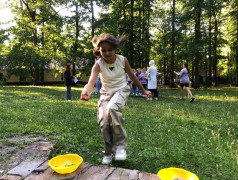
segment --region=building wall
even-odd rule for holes
[[[85,82],[83,83],[88,82],[90,76],[86,76],[85,74],[82,74],[82,82]]]
[[[19,82],[20,80],[19,76],[11,75],[10,78],[8,78],[7,82]],[[7,75],[7,71],[2,71],[1,69],[0,73],[4,74],[2,75],[5,76]]]
[[[45,70],[44,73],[44,82],[63,82],[64,80],[62,77],[61,73],[58,72],[57,74],[54,74],[53,70]]]
[[[56,75],[53,70],[45,70],[44,73],[44,82],[57,82],[61,83],[64,82],[63,74],[58,72]],[[9,79],[8,78],[7,83],[12,83],[29,82],[30,84],[31,80],[31,77],[26,78],[26,81],[20,81],[20,77],[19,76],[11,75]],[[83,73],[81,78],[77,78],[80,80],[84,83],[88,82],[89,78],[89,76],[87,76],[84,74]],[[7,71],[4,71],[0,70],[0,73],[2,73],[4,77],[5,76],[7,75]]]

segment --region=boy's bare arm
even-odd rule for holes
[[[83,92],[82,90],[82,95],[84,94],[88,96],[89,98],[90,96],[90,95],[93,89],[97,78],[100,71],[100,67],[99,67],[98,63],[95,63],[92,69],[92,71],[88,82],[84,87]]]

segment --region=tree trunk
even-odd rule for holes
[[[164,65],[163,69],[164,75],[164,85],[168,85],[169,84],[168,79],[168,70],[167,65],[168,61],[168,57],[164,57]]]
[[[34,64],[33,62],[34,71],[34,75],[33,73],[34,77],[34,86],[38,86],[39,84],[39,78],[40,74],[39,65],[36,61]],[[37,46],[38,42],[37,32],[37,28],[36,27],[33,31],[33,42],[35,47]],[[36,17],[36,11],[32,11],[34,12],[31,12],[32,21],[35,25]]]
[[[230,66],[231,68],[230,59],[230,54],[231,53],[227,52],[227,66],[228,70],[227,71],[227,75],[228,83],[232,84],[230,83],[232,83],[232,79],[230,75]]]
[[[45,69],[41,68],[40,73],[40,84],[43,85],[44,83],[44,70]]]
[[[205,47],[205,53],[204,51],[205,57],[205,82],[203,82],[205,87],[206,86],[207,86],[208,72],[208,58],[206,56],[207,49]]]
[[[144,58],[143,54],[144,56],[143,50],[142,35],[143,35],[142,32],[142,26],[143,22],[142,15],[142,8],[140,7],[140,3],[139,5],[139,24],[140,22],[139,27],[140,27],[139,30],[139,37],[140,47],[138,49],[139,52],[138,53],[140,58],[139,61],[140,61],[139,63],[139,67],[142,68],[143,68],[143,58],[144,60],[143,56]],[[143,3],[142,1],[142,5],[143,7]]]
[[[92,36],[93,38],[95,33],[94,24],[94,20],[95,22],[94,15],[94,9],[93,0],[91,0],[91,7],[92,19],[92,23],[91,21],[92,25],[92,33],[91,31]]]
[[[211,34],[212,26],[211,20],[212,18],[212,12],[211,14],[212,8],[212,1],[210,0],[209,11],[209,46],[208,50],[209,58],[209,74],[207,82],[207,86],[210,87],[212,83],[212,32]]]
[[[194,87],[195,81],[195,63],[193,62],[195,62],[193,58],[192,63],[192,79],[191,80],[193,88]]]
[[[30,68],[31,82],[32,86],[34,83],[34,78],[33,80],[34,74],[33,70],[33,66],[30,62]]]
[[[174,81],[174,65],[175,49],[175,5],[176,1],[174,0],[173,0],[172,9],[172,43],[171,60],[170,75],[171,75],[170,78],[171,86],[173,87],[175,86]]]
[[[146,31],[145,30],[146,35],[145,38],[146,36],[145,40],[147,43],[147,47],[145,47],[146,52],[145,57],[147,64],[149,63],[150,51],[151,47],[150,38],[150,32],[149,34],[150,24],[151,24],[150,21],[150,16],[151,10],[150,1],[147,1],[147,14],[148,12],[147,16],[147,20]]]
[[[75,33],[74,51],[74,55],[73,59],[74,57],[73,68],[72,73],[74,77],[76,74],[76,68],[75,66],[77,65],[75,65],[77,58],[78,40],[79,34],[79,15],[78,8],[78,4],[76,1],[75,7],[76,6],[75,8],[76,12],[75,11],[76,15],[75,21],[76,19],[75,26],[76,35]]]
[[[45,69],[44,65],[41,65],[40,72],[40,84],[43,85],[44,83],[44,67]],[[42,35],[41,40],[42,48],[44,48],[44,43],[45,45],[44,40],[44,35],[45,37],[43,29],[44,28],[44,23],[43,21],[42,26],[43,27],[42,30]]]
[[[237,12],[237,20],[236,18],[237,24],[237,33],[236,31],[237,35],[236,46],[236,86],[238,86],[238,9]]]
[[[215,22],[214,35],[214,47],[213,45],[214,49],[214,57],[213,61],[214,59],[213,66],[213,80],[215,84],[216,87],[218,85],[217,78],[217,64],[218,60],[217,53],[217,45],[218,41],[217,43],[218,29],[218,24],[216,15],[214,15]]]
[[[134,12],[134,0],[131,0],[130,3],[131,3],[130,6],[131,4],[130,8],[131,12],[130,10],[130,31],[129,38],[130,46],[129,50],[130,48],[129,59],[131,62],[133,59],[133,67],[135,67],[136,63],[133,57],[134,55],[134,47],[133,49],[134,41],[133,31],[134,27],[134,14],[133,16]]]
[[[194,88],[198,89],[200,86],[199,68],[200,52],[201,47],[200,42],[200,29],[201,13],[201,6],[202,0],[198,0],[196,16],[195,23],[195,46],[197,47],[195,52],[194,61],[195,71],[195,75]]]
[[[123,28],[123,33],[125,33],[127,28],[127,26],[126,21],[127,23],[126,14],[126,4],[125,0],[123,0],[123,21],[124,19]]]

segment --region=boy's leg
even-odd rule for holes
[[[109,119],[112,123],[113,129],[113,144],[115,148],[115,150],[118,149],[125,149],[127,145],[127,136],[126,131],[124,128],[124,120],[122,117],[122,111],[125,106],[127,98],[130,92],[130,88],[127,86],[121,90],[120,91],[115,93],[109,102],[107,106],[107,114]]]
[[[110,124],[108,117],[106,113],[106,109],[109,101],[102,101],[99,105],[98,117],[98,121],[100,126],[100,131],[104,141],[105,145],[105,155],[109,155],[112,154],[113,141],[113,137],[112,126]]]

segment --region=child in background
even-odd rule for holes
[[[139,79],[145,90],[146,88],[147,90],[147,79],[146,68],[143,68],[141,74],[139,75]]]
[[[182,68],[182,69],[179,73],[175,71],[173,72],[176,74],[179,76],[180,76],[180,85],[181,89],[180,87],[181,93],[181,100],[185,100],[184,99],[183,87],[185,86],[188,93],[189,93],[190,97],[191,97],[190,102],[193,102],[195,99],[192,94],[189,87],[189,83],[190,83],[188,75],[189,71],[188,70],[188,65],[187,63],[183,63]]]
[[[132,82],[131,81],[132,91],[136,91],[136,85]],[[136,71],[133,67],[132,70],[135,76],[136,76]],[[132,95],[136,95],[136,93],[132,93]]]
[[[126,72],[126,78],[127,82],[130,87],[130,95],[132,95],[132,89],[133,91],[132,86],[132,81]]]
[[[98,75],[95,86],[95,94],[101,93],[100,92],[101,86],[100,75]]]
[[[122,117],[122,111],[126,103],[128,96],[130,92],[130,88],[127,84],[125,76],[125,73],[127,73],[131,80],[141,89],[143,93],[149,97],[151,97],[151,93],[148,91],[146,91],[140,83],[138,78],[134,74],[132,70],[126,57],[121,56],[116,54],[116,49],[120,47],[126,40],[126,36],[123,36],[119,39],[117,39],[112,36],[108,34],[102,34],[98,40],[95,36],[92,41],[94,48],[94,55],[100,57],[98,61],[94,64],[88,84],[84,88],[81,97],[86,96],[90,98],[91,91],[92,91],[98,75],[100,73],[101,80],[102,86],[100,93],[100,98],[98,104],[98,122],[100,126],[101,134],[103,138],[105,145],[105,154],[102,161],[103,164],[109,164],[112,162],[113,152],[115,152],[115,160],[125,160],[126,156],[127,136],[126,131],[124,128],[124,121]]]
[[[138,79],[141,72],[141,69],[139,68],[137,68],[135,74],[137,77]],[[135,87],[136,91],[139,91],[139,89],[136,85],[136,89]],[[138,96],[141,94],[137,92],[136,93],[135,95]]]

